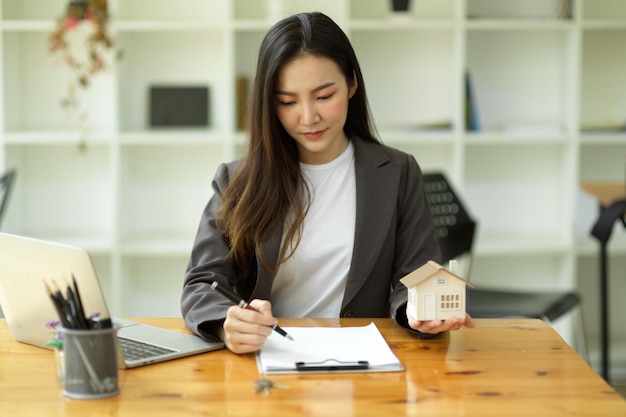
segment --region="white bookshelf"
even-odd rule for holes
[[[625,132],[589,133],[581,127],[626,123],[626,4],[619,0],[575,0],[570,20],[554,17],[559,1],[529,0],[415,0],[408,16],[393,16],[386,0],[289,0],[285,13],[319,9],[334,18],[350,36],[363,68],[372,110],[383,142],[414,154],[424,170],[443,170],[456,184],[480,225],[472,278],[476,285],[496,285],[509,288],[577,288],[583,290],[587,334],[592,351],[597,342],[596,245],[588,235],[598,211],[595,201],[578,188],[581,180],[624,180],[626,141]],[[124,55],[80,97],[90,115],[84,127],[59,106],[69,76],[47,50],[47,38],[65,7],[65,0],[0,0],[0,92],[0,168],[17,167],[18,179],[5,226],[5,231],[82,245],[91,251],[114,314],[129,316],[177,316],[184,270],[201,211],[210,195],[210,182],[218,164],[241,155],[246,136],[236,129],[236,78],[242,74],[252,79],[258,46],[273,21],[266,14],[266,2],[257,0],[109,0],[114,39]],[[200,129],[149,129],[147,95],[150,84],[208,85],[210,93],[210,127]],[[470,72],[482,129],[478,133],[465,131],[464,71]],[[619,266],[626,262],[626,239],[617,232],[611,245],[613,286],[624,294]],[[418,125],[446,122],[451,127],[440,130],[417,129]],[[617,299],[612,305],[614,321],[626,314]],[[614,328],[614,343],[626,343],[624,329]],[[571,338],[568,320],[556,327],[567,339]],[[612,359],[626,368],[626,357]]]

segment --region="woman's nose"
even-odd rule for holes
[[[302,107],[301,120],[301,124],[307,126],[314,125],[320,121],[320,117],[314,105],[310,104],[306,104]]]

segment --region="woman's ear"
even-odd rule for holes
[[[358,88],[358,84],[356,74],[353,70],[353,75],[352,82],[349,86],[348,97],[350,99],[353,97],[356,92]]]

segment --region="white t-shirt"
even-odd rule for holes
[[[272,312],[275,317],[339,317],[352,257],[354,241],[356,210],[356,189],[353,146],[351,141],[346,150],[334,160],[326,164],[318,165],[309,165],[301,163],[301,169],[310,189],[312,200],[310,208],[304,220],[302,238],[294,255],[284,263],[280,265],[273,283],[270,300],[272,304]]]

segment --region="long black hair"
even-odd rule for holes
[[[299,242],[302,226],[310,202],[307,189],[300,170],[297,144],[284,129],[277,116],[276,86],[279,73],[285,64],[298,57],[307,54],[330,59],[336,63],[345,77],[348,86],[358,85],[356,91],[349,101],[347,117],[344,130],[348,138],[357,137],[364,141],[378,142],[374,134],[362,73],[353,48],[347,36],[334,21],[321,12],[295,14],[280,21],[268,31],[261,44],[248,112],[249,145],[247,154],[237,174],[231,180],[223,195],[223,201],[218,218],[220,226],[229,244],[231,257],[241,272],[240,279],[254,276],[256,268],[254,254],[258,255],[266,267],[270,267],[260,252],[260,245],[270,239],[277,229],[285,224],[286,218],[290,220],[278,262],[283,262],[292,255]]]

